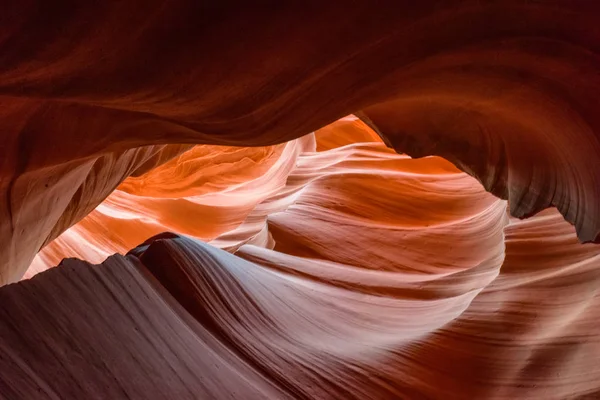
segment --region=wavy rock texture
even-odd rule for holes
[[[0,255],[0,283],[17,281],[25,272],[36,252],[89,212],[144,159],[133,148],[178,143],[260,146],[281,143],[304,135],[350,113],[358,113],[395,149],[416,156],[435,154],[443,156],[480,180],[489,191],[509,200],[512,215],[527,217],[549,206],[556,206],[569,222],[574,223],[581,241],[596,241],[600,232],[599,119],[596,107],[600,99],[598,4],[585,0],[560,0],[549,3],[512,0],[482,4],[479,0],[403,2],[355,2],[344,7],[342,16],[337,3],[305,2],[268,8],[177,0],[160,0],[111,4],[101,2],[53,3],[34,1],[10,4],[2,14],[0,38],[0,92],[1,168],[0,237],[5,238]]]
[[[223,398],[457,398],[537,398],[560,399],[589,395],[593,399],[598,377],[597,315],[598,247],[579,245],[571,227],[556,212],[546,212],[525,222],[515,221],[506,228],[506,256],[502,247],[504,204],[497,200],[475,221],[453,221],[446,234],[463,229],[471,232],[458,235],[476,243],[484,224],[488,224],[486,245],[473,247],[474,251],[454,264],[434,260],[430,263],[386,263],[387,269],[377,269],[379,260],[368,254],[361,266],[341,263],[345,253],[320,259],[291,256],[254,246],[245,246],[238,251],[255,264],[195,240],[170,234],[149,240],[126,257],[113,256],[97,267],[69,258],[62,266],[28,280],[0,289],[3,298],[2,357],[5,363],[0,385],[7,396],[44,397]],[[61,379],[49,365],[60,365]]]
[[[73,299],[44,305],[47,314],[26,313],[32,321],[9,315],[8,321],[43,325],[55,307],[65,314],[64,331],[81,332],[80,316],[87,308],[68,305],[101,293],[85,323],[104,335],[88,345],[70,344],[58,333],[51,343],[9,336],[7,348],[32,346],[22,362],[34,369],[39,386],[46,392],[81,397],[89,389],[103,397],[121,393],[133,396],[228,398],[244,396],[270,398],[442,398],[446,399],[501,398],[560,399],[595,395],[600,374],[596,309],[600,247],[580,244],[572,227],[553,209],[524,221],[508,218],[506,202],[486,193],[478,182],[443,159],[432,157],[416,159],[394,153],[379,141],[346,144],[355,140],[368,140],[373,132],[351,115],[300,140],[269,148],[241,149],[199,146],[141,176],[127,179],[100,207],[41,251],[28,276],[51,265],[52,261],[68,255],[99,261],[137,240],[138,236],[173,227],[179,210],[169,202],[190,201],[187,215],[198,215],[177,228],[210,242],[213,246],[176,234],[160,234],[123,256],[112,256],[97,267],[67,258],[58,269],[4,289],[22,294],[33,311],[49,299],[34,297],[49,275],[57,283],[84,280],[73,287],[43,288],[49,294],[57,290],[75,293]],[[128,369],[140,369],[125,356],[111,354],[111,343],[131,342],[134,363],[150,363],[143,371],[160,379],[114,380],[103,389],[76,386],[70,380],[55,383],[35,367],[44,361],[46,347],[76,349],[66,355],[51,355],[57,364],[74,365],[70,359],[110,360],[102,372],[69,369],[69,379],[99,385],[111,375],[128,376]],[[167,372],[152,361],[138,361],[138,352],[171,360]],[[118,316],[119,330],[109,327],[102,313],[112,315],[113,310],[137,310]],[[32,379],[14,373],[5,379],[6,394],[24,389],[9,382]],[[220,219],[201,216],[220,215],[222,205],[236,218],[233,230]],[[168,336],[183,344],[193,340],[196,344],[185,349],[161,347]],[[147,307],[161,309],[150,320]],[[143,340],[131,332],[147,331]],[[119,202],[126,195],[137,197],[127,202]],[[173,326],[169,333],[156,326]],[[207,351],[211,358],[197,361]]]
[[[165,231],[174,231],[193,236],[203,240],[209,240],[235,228],[241,224],[258,203],[284,187],[287,178],[302,151],[314,148],[314,139],[310,136],[287,144],[261,148],[239,148],[212,146],[197,146],[144,175],[126,179],[98,208],[43,249],[34,260],[24,277],[29,277],[38,272],[57,264],[65,257],[78,257],[98,264],[115,252],[124,253],[149,237]]]
[[[0,285],[32,277],[0,288],[0,395],[6,398],[298,398],[572,399],[600,397],[597,299],[599,247],[581,242],[600,242],[600,116],[599,5],[588,0],[526,1],[357,1],[340,8],[336,2],[288,2],[270,7],[185,0],[154,0],[142,2],[45,2],[34,0],[7,4],[0,14],[0,239]]]

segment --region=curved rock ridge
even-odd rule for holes
[[[367,124],[354,115],[348,115],[316,131],[315,136],[317,142],[316,151],[324,151],[350,144],[358,143],[383,142],[377,133]]]
[[[580,244],[571,228],[558,213],[549,211],[524,222],[513,219],[506,228],[506,251],[502,245],[504,221],[493,214],[504,213],[500,201],[487,212],[490,234],[486,258],[477,251],[455,263],[423,265],[420,270],[411,269],[401,260],[386,270],[371,268],[369,254],[362,266],[346,265],[340,257],[309,258],[248,245],[238,251],[256,262],[250,262],[197,240],[174,234],[161,234],[144,242],[126,256],[114,255],[98,266],[68,258],[59,266],[27,280],[0,288],[3,306],[0,321],[0,388],[7,398],[339,398],[539,399],[592,398],[598,394],[598,334],[596,321],[599,248]],[[471,236],[482,236],[475,229]]]
[[[474,218],[496,202],[494,197],[485,193],[477,182],[444,160],[433,157],[417,160],[395,153],[380,142],[358,143],[343,146],[343,140],[364,140],[375,133],[351,115],[315,133],[317,147],[344,146],[314,153],[315,139],[312,135],[272,148],[237,149],[214,146],[200,146],[139,177],[129,178],[93,212],[42,250],[26,274],[25,278],[56,264],[65,257],[75,257],[98,263],[114,252],[124,253],[145,238],[166,230],[175,231],[205,240],[218,247],[234,251],[244,244],[255,244],[271,248],[275,245],[266,219],[276,224],[277,213],[293,207],[289,214],[293,220],[304,221],[306,230],[313,224],[326,224],[332,233],[345,222],[375,233],[362,239],[376,247],[384,246],[376,235],[404,227],[413,231],[430,226],[448,224],[455,220]],[[400,248],[411,246],[421,233],[389,235],[391,253],[387,256],[394,260]],[[331,246],[334,250],[345,242],[341,235],[325,235],[320,246]],[[306,215],[293,215],[307,201],[310,209]],[[458,255],[464,243],[459,245],[452,243]],[[302,247],[302,240],[290,246]],[[444,227],[440,229],[439,239],[443,238]],[[340,245],[332,243],[340,236]],[[432,237],[431,244],[441,241]],[[256,164],[250,157],[261,159]]]
[[[20,279],[38,251],[72,225],[87,215],[109,195],[124,179],[133,174],[142,174],[172,157],[188,149],[189,146],[170,145],[166,146],[148,146],[89,158],[82,162],[73,161],[24,173],[12,179],[0,179],[0,186],[7,196],[0,203],[0,236],[7,239],[0,248],[0,284]],[[23,154],[25,161],[28,155]]]
[[[76,259],[65,259],[60,266],[30,279],[0,288],[0,296],[3,304],[0,321],[0,394],[5,399],[104,399],[109,398],[156,399],[239,398],[257,399],[274,398],[291,398],[269,378],[237,355],[226,343],[216,336],[207,321],[195,320],[138,259],[132,256],[113,255],[97,266]],[[189,250],[203,246],[197,241]]]
[[[97,263],[116,252],[123,254],[143,240],[164,231],[175,231],[205,240],[209,240],[233,229],[242,222],[258,203],[283,188],[290,172],[295,166],[296,160],[302,151],[315,149],[314,139],[311,135],[283,145],[261,148],[237,148],[217,146],[197,146],[146,174],[126,179],[107,199],[79,223],[69,229],[42,250],[36,257],[25,275],[26,278],[58,263],[65,257],[76,257]]]
[[[133,398],[158,397],[165,398],[274,398],[541,399],[592,398],[600,393],[596,320],[599,246],[579,244],[574,230],[556,210],[547,210],[524,221],[508,217],[507,202],[488,194],[477,181],[441,158],[400,156],[380,141],[346,144],[346,140],[369,140],[369,128],[350,115],[315,133],[283,145],[266,148],[195,147],[159,167],[126,181],[96,210],[43,249],[37,259],[43,271],[52,260],[68,255],[98,260],[99,266],[68,258],[57,268],[0,290],[10,296],[23,296],[21,311],[5,311],[3,349],[25,349],[20,362],[29,368],[28,373],[6,369],[3,393],[29,395],[36,387],[48,395],[79,397],[91,388],[101,399],[119,392]],[[188,218],[179,230],[224,233],[193,237],[166,232],[147,240],[124,256],[115,255],[100,263],[106,255],[123,249],[139,236],[172,226],[174,208],[162,205],[193,198],[188,214],[212,216],[221,205],[240,207],[234,227],[207,217]],[[15,333],[49,325],[54,317],[63,324],[47,340]],[[44,365],[49,362],[68,366],[66,382],[53,382]],[[59,332],[87,335],[86,346],[75,343]],[[71,294],[58,304],[45,298],[60,290]],[[92,365],[103,361],[104,370],[84,369],[82,358]],[[160,369],[152,357],[169,360],[169,371]],[[84,305],[97,291],[100,297],[88,311]],[[124,206],[117,200],[126,196],[137,196]],[[121,354],[123,343],[128,343],[128,356]],[[167,339],[179,345],[164,348]],[[35,315],[40,302],[46,311]],[[130,370],[145,376],[132,379]],[[105,382],[114,373],[122,378]],[[76,387],[70,380],[87,382]]]
[[[600,247],[580,242],[600,242],[600,29],[600,4],[586,0],[522,1],[447,0],[354,2],[341,8],[337,2],[283,2],[276,6],[172,0],[50,3],[34,0],[7,5],[0,13],[0,296],[0,398],[61,398],[526,399],[600,399],[600,340],[597,327]]]
[[[596,27],[600,9],[596,2],[583,0],[482,2],[475,0],[380,2],[360,1],[345,5],[342,16],[337,2],[287,2],[276,7],[204,3],[191,0],[158,0],[120,4],[93,2],[51,5],[35,0],[10,4],[2,14],[0,36],[0,129],[4,134],[0,147],[0,236],[5,244],[0,250],[0,283],[13,282],[22,276],[37,251],[86,215],[120,183],[167,143],[269,146],[304,136],[349,113],[355,113],[376,131],[386,144],[414,156],[441,155],[478,179],[488,191],[509,200],[512,215],[525,218],[553,205],[575,226],[581,241],[599,241],[600,226],[599,105],[600,35]]]

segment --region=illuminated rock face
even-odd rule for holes
[[[203,4],[189,0],[161,0],[139,3],[84,2],[67,5],[31,1],[12,4],[0,16],[0,218],[0,284],[23,281],[0,288],[0,394],[7,398],[346,398],[535,399],[595,398],[600,396],[597,299],[599,247],[600,234],[600,90],[599,6],[589,1],[522,2],[436,1],[347,4],[342,11],[335,2],[290,2],[266,9],[249,5]]]
[[[203,240],[209,240],[236,228],[261,201],[284,187],[286,180],[302,151],[314,148],[314,138],[308,137],[285,144],[262,148],[236,148],[213,146],[197,146],[144,175],[127,179],[99,206],[85,218],[43,249],[33,262],[25,277],[58,264],[65,257],[76,257],[99,263],[114,252],[124,253],[149,237],[165,231],[171,231],[194,236]]]
[[[595,392],[600,374],[596,322],[599,246],[579,244],[572,227],[553,209],[524,221],[508,218],[507,203],[486,192],[480,183],[439,157],[411,158],[388,149],[365,124],[351,115],[313,134],[282,145],[259,148],[198,146],[139,177],[128,178],[98,208],[39,252],[26,277],[59,263],[63,257],[75,257],[101,264],[93,267],[75,259],[64,260],[59,268],[5,289],[12,302],[22,302],[26,310],[45,309],[25,319],[8,309],[4,318],[26,332],[60,318],[62,329],[78,335],[74,345],[58,332],[43,340],[35,333],[25,339],[5,329],[7,348],[26,348],[23,362],[35,369],[50,361],[68,365],[69,378],[50,383],[46,372],[39,372],[45,392],[81,397],[90,389],[109,397],[119,393],[141,398],[158,394],[162,397],[245,398],[566,398]],[[17,386],[7,382],[30,379],[17,370],[6,377],[7,393],[33,393],[33,385]],[[85,360],[110,359],[103,372],[85,368]],[[111,375],[128,376],[145,365],[139,380],[108,381]],[[168,229],[189,235],[162,234],[137,247],[135,242]],[[80,349],[71,354],[49,355],[47,347]],[[135,360],[123,355],[113,343],[126,343]],[[155,360],[159,357],[171,360],[168,370]],[[69,292],[59,301],[50,295],[58,291]],[[126,257],[109,255],[135,247]],[[73,384],[85,380],[87,387]],[[103,314],[111,314],[110,325]]]
[[[461,227],[479,223],[494,202],[504,216],[505,203],[486,193],[479,183],[443,159],[432,157],[416,160],[388,149],[381,141],[370,141],[375,133],[355,117],[349,116],[317,132],[286,144],[264,148],[227,148],[216,146],[198,146],[144,175],[127,179],[97,209],[42,250],[25,277],[58,264],[64,257],[75,257],[98,263],[115,252],[124,253],[149,237],[165,231],[172,231],[191,236],[233,252],[246,243],[273,249],[273,245],[284,253],[329,259],[328,252],[336,253],[349,263],[363,264],[376,253],[381,253],[380,269],[406,256],[404,249],[410,248],[416,264],[433,261],[439,255],[441,264],[454,253],[460,254],[460,245],[472,250],[472,241],[458,237],[446,245],[454,248],[450,254],[442,250],[449,230],[458,235]],[[490,227],[481,224],[475,240]],[[418,228],[427,228],[432,237],[423,241],[424,230]],[[481,251],[487,256],[493,253],[487,248]],[[328,148],[325,152],[315,152],[315,148]],[[492,224],[504,220],[499,217]],[[474,235],[473,227],[467,233]]]

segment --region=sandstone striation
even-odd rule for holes
[[[0,397],[10,399],[153,398],[334,399],[600,399],[599,286],[600,234],[600,57],[600,5],[588,0],[525,1],[433,0],[420,1],[288,2],[272,5],[166,0],[118,2],[47,2],[35,0],[3,4],[0,13],[0,132]]]

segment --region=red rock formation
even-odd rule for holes
[[[116,3],[107,2],[47,3],[34,0],[7,5],[0,14],[0,223],[0,285],[13,282],[57,264],[64,256],[76,256],[100,265],[69,259],[34,278],[0,288],[0,394],[7,398],[503,398],[558,399],[600,396],[596,321],[599,247],[579,242],[600,242],[600,119],[595,112],[599,101],[600,6],[585,0],[484,2],[473,0],[406,2],[354,2],[341,9],[336,2],[288,2],[272,7],[180,0]]]
[[[573,230],[554,209],[527,220],[508,219],[506,202],[491,196],[473,179],[438,157],[415,159],[392,152],[378,141],[344,145],[340,136],[364,138],[364,126],[347,117],[317,133],[317,147],[333,148],[315,153],[312,135],[276,148],[237,149],[200,146],[142,176],[126,180],[99,208],[44,249],[37,260],[43,270],[49,260],[69,255],[100,260],[127,245],[137,235],[172,227],[171,217],[178,207],[164,207],[165,201],[196,199],[187,214],[199,216],[178,227],[192,236],[198,223],[206,233],[226,229],[218,220],[200,217],[217,213],[220,206],[255,207],[237,221],[238,226],[212,239],[211,244],[235,252],[233,257],[200,242],[170,234],[160,236],[133,250],[127,258],[111,257],[101,267],[64,268],[78,261],[64,261],[57,282],[92,268],[102,280],[124,268],[115,279],[136,284],[162,298],[185,320],[192,318],[199,344],[191,348],[190,360],[207,351],[221,355],[224,345],[242,364],[223,358],[196,367],[205,375],[184,375],[180,387],[141,382],[115,382],[99,394],[108,395],[117,389],[140,398],[158,390],[163,397],[182,395],[190,388],[205,397],[224,398],[247,390],[244,376],[252,370],[261,386],[257,396],[303,398],[569,398],[594,393],[599,375],[594,308],[599,277],[596,271],[600,247],[578,243]],[[122,298],[118,287],[107,286],[115,298],[101,307],[124,309],[135,297]],[[143,208],[133,201],[119,214],[119,197],[138,194]],[[136,331],[138,316],[119,319],[125,328]],[[34,365],[43,361],[34,345],[26,361]],[[66,391],[57,383],[44,389],[77,397],[83,394]],[[226,388],[208,385],[207,380],[241,382]],[[118,356],[107,367],[109,371],[124,371]],[[97,331],[108,329],[100,316],[92,317]],[[79,330],[79,317],[67,317],[70,330]],[[101,359],[109,353],[86,353],[77,357]],[[106,378],[92,375],[73,377],[98,382]],[[218,338],[219,345],[206,341],[207,332]],[[11,338],[10,346],[24,346],[19,339]],[[57,347],[69,346],[59,334]],[[151,352],[171,354],[172,350],[157,348]],[[151,372],[170,380],[170,372]],[[231,175],[210,172],[230,168]],[[248,197],[246,188],[254,189],[258,195]],[[137,343],[131,353],[146,351]],[[233,181],[241,196],[224,181]],[[155,324],[181,324],[157,319]],[[133,338],[110,336],[117,342]],[[100,284],[86,281],[87,290]],[[57,362],[70,362],[59,355]],[[276,182],[263,176],[278,176]]]
[[[38,272],[58,264],[64,257],[78,257],[98,264],[115,252],[124,253],[149,237],[165,231],[173,231],[193,236],[203,240],[210,240],[237,227],[260,201],[282,188],[301,151],[315,146],[312,136],[286,144],[263,148],[237,148],[213,146],[197,146],[190,150],[142,176],[128,178],[99,206],[80,222],[68,230],[42,250],[34,260],[25,277],[29,277]]]
[[[426,264],[397,259],[384,270],[374,264],[344,265],[345,252],[322,260],[291,256],[253,246],[244,246],[240,252],[260,263],[251,263],[192,239],[168,235],[150,240],[126,257],[113,256],[99,266],[88,266],[77,260],[66,260],[61,267],[0,290],[4,305],[1,328],[3,372],[0,382],[1,392],[10,398],[69,397],[198,398],[438,398],[459,399],[482,398],[574,398],[587,394],[594,398],[599,374],[596,320],[598,247],[578,244],[572,229],[556,212],[546,212],[525,222],[516,221],[507,226],[506,259],[502,247],[503,203],[498,201],[475,221],[456,222],[447,234],[455,232],[474,241],[473,253]],[[477,241],[484,222],[489,224],[483,247]],[[50,365],[62,365],[59,380]]]

